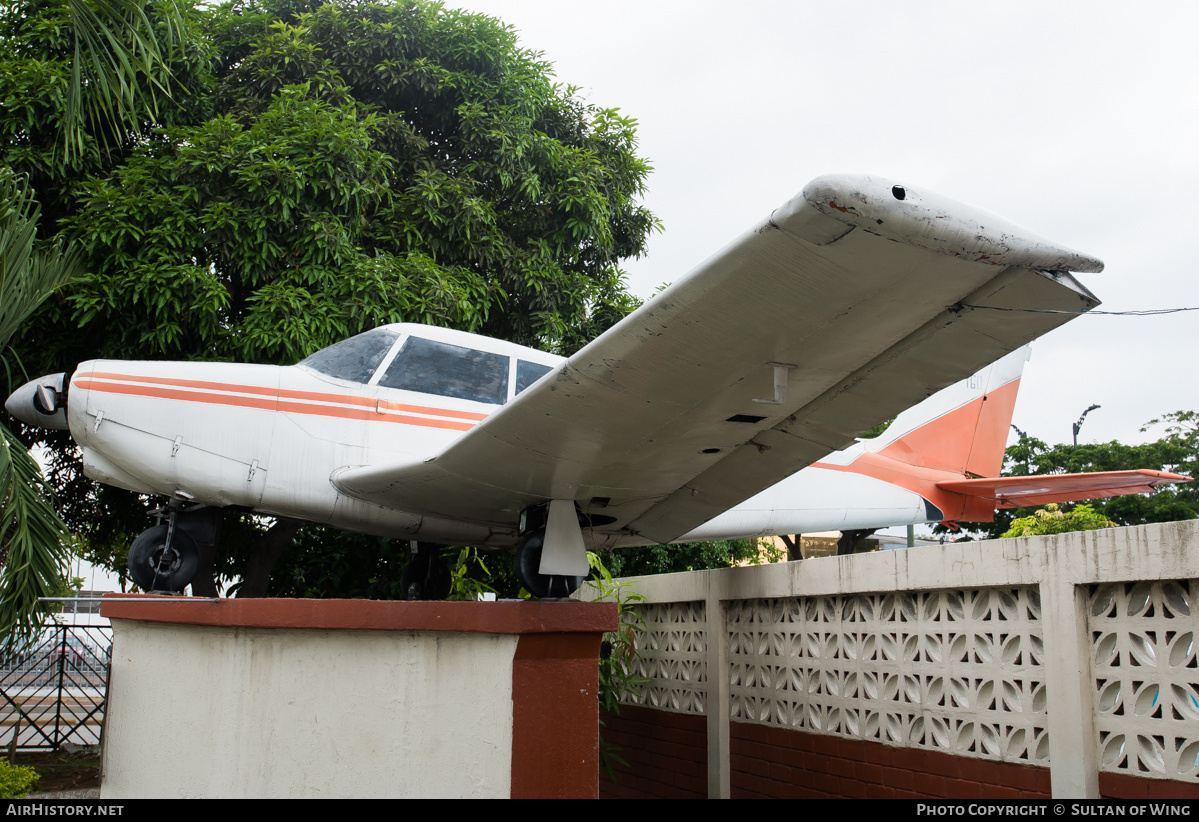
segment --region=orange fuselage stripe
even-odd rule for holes
[[[134,376],[103,372],[92,372],[90,378],[97,379],[158,384],[180,387],[265,395],[271,397],[329,402],[374,408],[378,405],[394,410],[480,421],[486,418],[488,414],[447,409],[440,409],[396,403],[351,395],[341,395],[270,388],[270,387],[144,376]]]
[[[266,410],[370,421],[390,422],[436,428],[465,431],[474,427],[474,423],[432,419],[395,414],[385,414],[370,410],[291,402],[280,399],[278,395],[257,397],[173,389],[164,387],[122,384],[81,379],[74,383],[80,388],[107,393],[125,394],[203,403],[255,408]],[[388,404],[418,413],[447,414],[451,412],[389,403]],[[271,389],[243,386],[229,386],[227,390],[242,391],[247,388],[256,388],[245,393],[265,393]],[[192,381],[157,381],[180,385]],[[343,398],[335,398],[339,402],[344,402]],[[296,394],[305,392],[290,392]]]

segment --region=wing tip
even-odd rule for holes
[[[918,187],[914,188],[896,180],[865,174],[828,174],[813,179],[787,207],[794,214],[800,199],[822,214],[835,220],[897,241],[976,262],[999,266],[1018,265],[1023,267],[1099,274],[1105,266],[1098,258],[1069,249],[989,212]]]

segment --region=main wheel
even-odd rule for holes
[[[160,524],[141,533],[129,547],[127,567],[133,581],[145,591],[182,591],[194,578],[199,564],[199,551],[193,539],[180,528],[176,528],[172,536],[170,547],[165,546],[169,527],[165,524]]]
[[[544,542],[545,530],[541,529],[530,534],[517,549],[515,560],[515,572],[518,580],[525,589],[536,598],[567,597],[580,587],[585,577],[580,576],[548,575],[542,574],[539,570]]]
[[[451,575],[447,566],[437,551],[421,547],[413,558],[402,571],[400,583],[404,598],[409,601],[423,600],[428,601],[438,601],[446,599],[450,592],[452,585]]]

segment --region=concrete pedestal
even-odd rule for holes
[[[597,659],[603,631],[616,629],[614,604],[567,602],[417,603],[352,600],[150,600],[133,594],[107,597],[101,612],[114,624],[113,660],[104,742],[102,795],[105,799],[155,797],[595,797],[598,791]]]

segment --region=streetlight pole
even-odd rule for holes
[[[1091,404],[1082,414],[1078,420],[1073,426],[1073,445],[1077,447],[1077,440],[1079,432],[1086,417],[1091,411],[1101,408],[1101,406],[1097,404]]]

